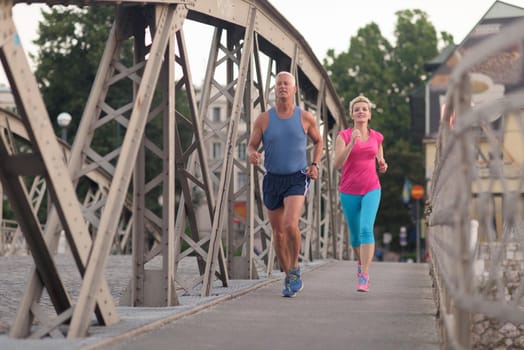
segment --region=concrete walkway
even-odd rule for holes
[[[352,261],[326,261],[305,266],[303,270],[304,290],[292,299],[281,297],[282,277],[255,281],[232,281],[232,286],[225,290],[215,289],[217,295],[208,298],[182,297],[180,301],[183,305],[170,308],[118,308],[122,322],[110,327],[91,327],[89,338],[75,340],[16,340],[0,335],[0,349],[142,349],[246,349],[299,350],[320,349],[325,350],[342,349],[378,350],[382,349],[439,350],[435,316],[436,312],[427,264],[390,263],[374,262],[371,272],[370,293],[356,293],[356,263]]]

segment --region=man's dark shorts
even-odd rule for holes
[[[264,175],[263,182],[263,197],[264,205],[270,210],[275,210],[283,206],[283,201],[285,197],[292,195],[306,195],[308,189],[312,180],[307,177],[305,171],[300,171],[298,172],[286,175],[282,175],[267,173]]]

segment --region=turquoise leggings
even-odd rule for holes
[[[340,194],[341,205],[350,231],[350,243],[352,247],[357,248],[362,244],[371,244],[375,243],[373,229],[380,202],[381,194],[381,189],[373,190],[363,195],[353,195],[341,193]]]

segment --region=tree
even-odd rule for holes
[[[397,235],[401,226],[411,226],[410,212],[401,204],[401,195],[404,178],[408,177],[413,183],[423,184],[425,179],[424,168],[424,157],[421,144],[414,144],[410,138],[410,114],[408,96],[410,91],[429,80],[423,64],[438,54],[438,38],[434,27],[429,21],[426,13],[420,10],[404,10],[396,13],[397,21],[395,29],[396,45],[392,45],[381,33],[379,27],[373,22],[358,30],[357,35],[351,38],[348,50],[336,56],[333,50],[328,50],[324,65],[345,105],[354,97],[362,93],[377,105],[369,126],[385,134],[384,148],[389,167],[388,173],[381,175],[382,191],[382,200],[379,214],[376,223],[376,229],[381,232],[388,231]],[[441,32],[442,41],[448,43],[453,40],[451,35]]]
[[[35,75],[47,107],[50,118],[57,129],[56,116],[63,111],[70,113],[74,117],[70,126],[70,136],[75,134],[96,73],[100,58],[103,52],[109,31],[113,22],[114,14],[114,6],[95,6],[86,8],[55,6],[46,11],[42,11],[43,20],[38,24],[38,38],[33,42],[39,47],[34,59],[36,63]]]
[[[391,85],[392,75],[389,62],[392,50],[390,43],[382,35],[379,28],[374,22],[358,30],[357,37],[350,38],[350,49],[336,57],[333,50],[329,50],[327,54],[328,58],[324,60],[324,64],[341,98],[344,105],[348,108],[349,101],[356,96],[360,94],[364,94],[369,97],[372,101],[381,106],[380,100],[383,98],[384,87]],[[381,109],[378,113],[382,113]]]

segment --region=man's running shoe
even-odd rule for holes
[[[362,292],[368,292],[369,288],[369,275],[365,273],[361,273],[358,279],[357,291]]]
[[[290,287],[293,292],[300,292],[303,288],[303,283],[301,279],[300,272],[300,267],[296,267],[298,268],[292,268],[289,273],[289,275]]]
[[[291,288],[289,276],[286,276],[286,277],[284,281],[284,288],[282,291],[282,296],[285,297],[290,297],[288,298],[294,297],[296,296],[296,292],[294,292]]]

